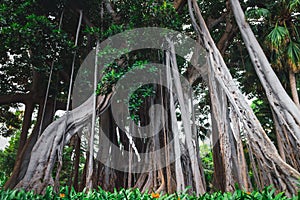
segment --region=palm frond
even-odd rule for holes
[[[272,31],[268,34],[267,39],[271,44],[272,48],[277,51],[281,46],[285,45],[286,42],[288,38],[289,33],[286,27],[276,25]]]
[[[297,11],[300,12],[298,11],[300,10],[296,9],[300,7],[300,0],[291,0],[289,3],[289,9],[293,11]]]
[[[287,52],[288,54],[288,63],[293,70],[294,71],[296,72],[300,70],[300,44],[299,44],[295,42],[291,41],[288,46]]]
[[[246,14],[247,20],[254,20],[252,19],[258,20],[262,18],[269,18],[271,14],[271,13],[268,9],[264,8],[259,8],[256,7],[252,8],[246,11],[245,16]]]

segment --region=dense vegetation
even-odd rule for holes
[[[251,0],[247,1],[227,0],[129,0],[53,0],[1,0],[0,7],[0,135],[11,138],[8,146],[0,152],[0,169],[1,199],[60,198],[70,199],[107,198],[123,199],[150,198],[172,199],[197,198],[189,195],[195,193],[201,199],[282,199],[284,195],[297,199],[296,195],[299,190],[300,166],[300,105],[299,101],[300,39],[299,0]],[[116,47],[108,45],[101,50],[97,46],[115,35],[142,27],[154,27],[167,28],[188,36],[205,51],[206,65],[197,66],[200,53],[196,52],[190,60],[177,54],[182,44],[176,40],[164,41],[169,48],[154,49],[148,48],[130,51],[130,39]],[[143,70],[150,77],[160,74],[162,70],[151,63],[163,64],[169,70],[159,80],[166,80],[167,86],[141,83],[138,89],[124,88],[129,90],[128,99],[117,99],[128,108],[111,103],[114,95],[118,92],[117,83],[131,76],[131,81],[137,83],[141,76],[134,76]],[[147,157],[144,167],[153,166],[152,170],[139,173],[117,169],[115,164],[124,157],[113,158],[114,154],[129,155],[123,163],[130,169],[136,164],[139,153],[150,153],[156,150],[163,150],[163,155]],[[90,71],[79,71],[91,51],[97,53],[92,63],[97,59],[104,62],[98,74],[99,80],[94,81]],[[149,134],[160,128],[154,136],[143,138],[136,137],[143,126],[152,125],[145,132]],[[177,73],[190,84],[192,92],[185,89]],[[117,52],[120,57],[106,63],[102,60]],[[124,130],[117,122],[117,116],[129,123]],[[161,112],[153,106],[161,105],[167,111]],[[104,154],[108,156],[105,162],[97,158]],[[85,97],[79,102],[75,102],[76,96]],[[144,33],[144,37],[151,42],[153,38]],[[173,157],[177,158],[170,165],[166,165]],[[74,81],[79,73],[80,83]],[[61,110],[65,111],[65,115],[57,115]],[[188,192],[179,193],[189,186]],[[271,184],[274,189],[264,187]],[[32,191],[45,195],[34,195]],[[100,139],[107,136],[107,141]],[[91,95],[93,102],[88,100]]]
[[[52,188],[47,188],[45,195],[37,195],[32,192],[28,192],[22,191],[0,190],[0,198],[4,200],[16,199],[29,200],[33,199],[50,200],[58,199],[75,200],[73,199],[80,200],[113,200],[117,199],[136,200],[149,200],[153,199],[162,200],[203,200],[212,200],[219,199],[236,200],[240,199],[263,200],[298,200],[300,196],[294,196],[291,198],[286,197],[284,193],[274,194],[275,190],[270,187],[265,188],[262,192],[252,191],[254,192],[249,192],[237,189],[234,193],[225,192],[227,193],[217,192],[211,194],[207,193],[199,197],[189,194],[185,192],[173,194],[146,193],[142,193],[137,189],[122,189],[118,191],[116,189],[112,192],[104,191],[103,189],[99,188],[95,190],[87,192],[86,191],[80,192],[76,192],[73,188],[71,189],[65,188],[61,188],[59,193],[55,193]]]

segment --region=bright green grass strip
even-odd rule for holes
[[[180,200],[186,199],[213,200],[219,200],[223,199],[230,200],[240,200],[244,199],[255,200],[279,200],[283,199],[300,200],[300,190],[297,196],[295,195],[291,198],[287,198],[283,192],[275,195],[275,190],[271,187],[266,187],[262,192],[255,191],[251,192],[246,192],[241,190],[237,190],[233,193],[226,193],[216,192],[211,194],[207,193],[197,198],[195,195],[189,195],[187,192],[188,189],[179,194],[176,193],[172,194],[165,194],[147,193],[142,193],[137,189],[128,189],[114,190],[114,192],[109,192],[105,191],[100,188],[87,192],[85,190],[82,192],[77,192],[72,188],[71,190],[67,187],[62,187],[59,194],[56,194],[50,186],[46,191],[44,195],[37,195],[32,192],[26,192],[22,190],[19,191],[15,190],[0,190],[0,200],[31,200],[35,199],[52,200],[58,199],[71,200],[91,200],[95,199],[112,200],[135,200],[162,199],[167,200],[171,199]]]

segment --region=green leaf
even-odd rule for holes
[[[267,18],[270,17],[271,14],[269,10],[265,8],[255,8],[251,9],[247,11],[246,12],[245,14],[248,20],[249,19],[253,18],[255,19],[259,19],[263,17]]]
[[[288,51],[287,49],[288,57],[288,58],[291,63],[289,64],[293,65],[298,66],[298,65],[300,61],[300,45],[298,43],[291,41],[288,46]]]
[[[267,38],[271,43],[272,47],[276,50],[278,50],[283,45],[287,38],[289,33],[288,34],[288,30],[284,27],[276,25],[272,31],[268,34]]]
[[[289,3],[289,8],[290,10],[294,10],[299,12],[300,2],[300,0],[291,0]]]

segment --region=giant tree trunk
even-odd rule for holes
[[[249,25],[245,20],[244,14],[238,0],[230,0],[235,18],[240,30],[254,67],[257,74],[263,87],[264,87],[269,103],[277,121],[281,127],[279,131],[281,138],[287,138],[283,141],[284,145],[291,146],[291,148],[287,148],[286,155],[290,155],[287,158],[287,162],[292,166],[299,171],[300,169],[300,110],[297,105],[299,100],[296,96],[297,91],[292,92],[294,93],[295,103],[291,99],[281,84],[278,78],[274,72],[264,53],[251,29]],[[294,77],[290,76],[292,83]]]
[[[27,141],[22,149],[16,157],[16,160],[13,171],[11,176],[5,184],[5,188],[14,188],[19,181],[22,180],[23,177],[26,172],[30,158],[32,149],[34,146],[39,136],[40,125],[41,127],[42,125],[42,130],[44,130],[46,126],[50,124],[52,122],[53,118],[53,114],[54,106],[53,101],[49,101],[46,107],[45,114],[45,116],[43,122],[41,121],[42,117],[41,118],[43,111],[42,104],[39,105],[38,114],[37,119],[38,119],[32,132]]]
[[[274,185],[278,190],[285,191],[288,196],[298,191],[296,183],[300,176],[299,172],[282,160],[272,142],[268,137],[232,78],[222,57],[210,35],[202,17],[196,1],[188,0],[190,14],[195,30],[207,52],[208,68],[208,82],[210,87],[215,142],[218,143],[219,156],[215,155],[220,164],[218,170],[223,174],[215,179],[225,178],[218,188],[232,191],[234,183],[238,182],[241,188],[250,188],[245,163],[241,142],[240,132],[244,132],[244,139],[249,151],[251,163],[249,169],[253,171],[256,184],[260,189],[265,185]],[[172,105],[171,114],[160,114],[166,118],[175,119],[175,109],[173,103],[178,100],[181,111],[186,143],[182,144],[176,140],[174,146],[179,149],[172,150],[166,149],[166,155],[176,150],[175,155],[183,153],[176,163],[160,170],[148,172],[138,175],[132,173],[127,185],[132,185],[135,180],[135,186],[144,191],[148,189],[159,191],[167,189],[172,192],[174,181],[172,175],[176,177],[177,190],[181,190],[184,185],[191,185],[198,195],[205,192],[205,184],[202,177],[197,155],[199,149],[189,120],[191,115],[179,78],[174,47],[171,46],[170,58],[167,62],[172,63],[172,70],[167,73],[173,77],[177,100],[170,98]],[[31,144],[33,148],[24,148],[27,158],[20,160],[18,170],[22,170],[21,166],[26,166],[21,174],[17,173],[11,176],[17,178],[15,182],[9,184],[9,188],[22,188],[26,190],[33,190],[38,193],[43,192],[48,185],[53,185],[52,170],[57,157],[57,153],[70,139],[76,133],[90,120],[94,110],[92,97],[67,115],[60,118],[50,125],[36,142]],[[109,163],[105,166],[98,163],[98,174],[102,179],[97,181],[104,181],[107,190],[124,185],[126,179],[125,175],[109,167]],[[143,152],[148,152],[165,144],[171,136],[171,131],[165,129],[164,136],[144,140],[144,142],[137,143],[137,147]],[[102,121],[103,125],[110,129],[109,139],[116,144],[116,131],[122,132],[115,125],[108,110],[107,115],[108,121]],[[98,108],[100,114],[107,107],[111,94],[98,97]],[[101,153],[109,156],[109,144],[103,144]],[[128,133],[121,133],[124,137],[122,142],[128,146],[135,148],[124,135]],[[176,131],[176,119],[169,126]],[[166,157],[158,158],[159,162],[170,158]],[[86,163],[83,177],[86,178],[87,165]],[[146,160],[155,161],[150,155]],[[148,116],[144,115],[144,122],[148,120]],[[278,88],[274,87],[272,92],[276,92]],[[85,186],[85,178],[81,184]],[[172,78],[168,77],[170,85]],[[197,20],[193,17],[196,12]],[[161,95],[156,100],[165,96]],[[281,116],[277,120],[282,121]],[[163,142],[157,140],[163,138]],[[158,177],[160,181],[154,180]],[[121,183],[116,182],[121,179]],[[146,108],[143,112],[147,112]],[[133,139],[139,141],[143,140]]]
[[[228,111],[227,98],[219,84],[214,80],[214,73],[210,71],[209,82],[209,86],[211,102],[212,126],[213,151],[214,169],[214,186],[218,189],[224,191],[234,191],[234,184],[237,182],[232,175],[233,165],[232,161],[234,161],[231,157],[232,155],[231,146],[234,146],[233,141],[228,139],[230,134],[231,134],[229,117],[227,117]]]
[[[22,188],[26,190],[33,190],[38,193],[42,193],[48,185],[53,185],[54,183],[51,173],[55,163],[57,155],[57,151],[61,148],[61,145],[65,145],[75,133],[85,125],[91,117],[93,108],[91,106],[93,98],[91,97],[83,104],[70,112],[68,119],[66,115],[60,118],[49,125],[35,143],[28,143],[35,146],[33,148],[25,147],[24,152],[26,152],[27,158],[20,158],[19,162],[20,162],[21,169],[24,164],[24,170],[25,170],[22,174],[19,172],[18,178],[12,182],[6,183],[6,188]],[[101,96],[98,98],[97,107],[101,113],[105,109],[107,105],[111,95]],[[65,139],[63,144],[62,142],[62,138],[65,133]],[[11,178],[14,177],[14,172]],[[18,171],[23,172],[19,169]],[[28,152],[27,150],[32,150]]]
[[[170,94],[170,107],[171,123],[172,131],[175,136],[174,139],[174,150],[175,156],[176,158],[180,158],[181,153],[179,136],[178,123],[177,125],[176,113],[174,104],[173,89],[173,85],[170,67],[170,61],[169,56],[170,58],[170,52],[166,52],[166,56],[167,66],[166,65],[167,71],[167,79],[168,87]],[[182,168],[181,161],[181,159],[176,159],[175,162],[175,169],[177,188],[177,192],[183,191],[185,189],[185,185]]]
[[[171,42],[170,49],[171,47],[171,55],[172,73],[174,77],[174,84],[176,91],[177,96],[178,94],[178,100],[180,107],[182,117],[183,127],[184,127],[186,143],[191,164],[192,171],[195,187],[196,193],[197,195],[202,194],[204,194],[205,190],[205,183],[202,182],[203,180],[201,176],[197,155],[198,155],[197,150],[199,150],[195,145],[195,140],[193,140],[193,133],[191,125],[189,121],[190,121],[191,115],[189,112],[189,102],[185,100],[184,95],[183,89],[179,78],[180,76],[178,70],[174,44],[173,46]]]
[[[296,74],[294,73],[292,69],[289,69],[289,79],[291,92],[294,103],[296,104],[299,109],[300,107],[299,98],[298,94],[297,89]]]
[[[261,125],[248,104],[245,99],[246,99],[238,88],[231,75],[222,57],[210,35],[203,19],[196,1],[194,0],[188,0],[189,5],[190,15],[195,29],[201,39],[203,45],[208,53],[208,58],[209,72],[215,74],[211,76],[211,80],[219,84],[222,91],[226,94],[230,108],[230,112],[235,112],[241,122],[241,129],[243,130],[247,140],[247,144],[253,153],[254,160],[253,161],[252,170],[259,170],[264,176],[257,177],[257,181],[263,183],[262,186],[269,185],[273,185],[280,191],[285,191],[288,196],[296,193],[298,188],[297,185],[297,180],[300,176],[300,173],[285,162],[282,159],[278,153],[276,148],[264,131]],[[226,140],[220,140],[222,146],[225,147],[232,144],[226,142]],[[222,121],[217,120],[218,127],[222,127]],[[228,155],[222,158],[228,161]],[[195,11],[198,22],[194,16]],[[277,91],[278,88],[274,88],[274,92]],[[298,113],[297,108],[294,114]],[[265,73],[270,71],[266,69]],[[221,134],[229,134],[224,132]],[[233,128],[237,129],[238,127]]]

